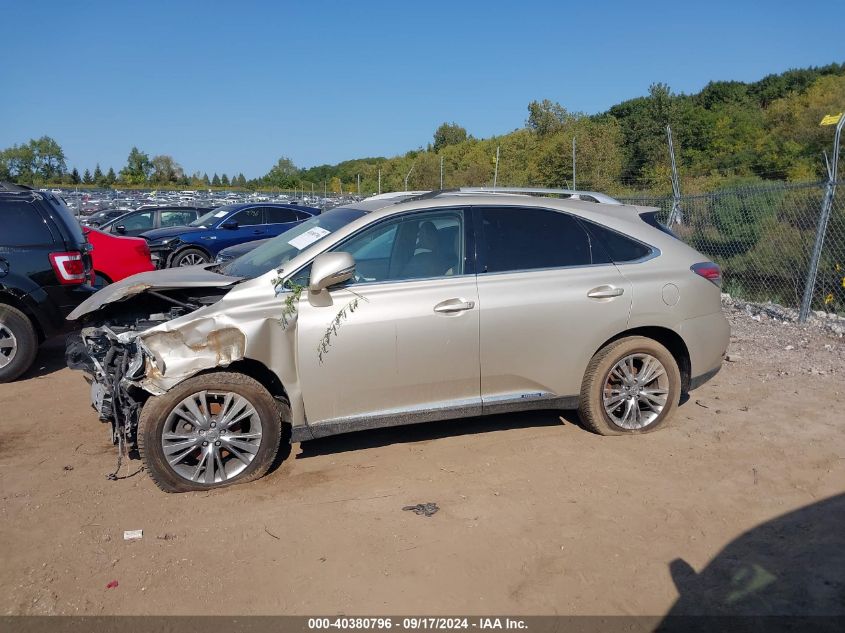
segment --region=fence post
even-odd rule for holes
[[[676,222],[680,224],[682,220],[681,216],[680,201],[681,195],[677,168],[670,125],[667,124],[666,130],[671,163],[672,177],[673,197],[672,208],[666,225],[670,227]]]
[[[841,130],[845,121],[845,114],[839,116],[835,131],[832,162],[828,167],[828,180],[820,214],[817,225],[815,240],[803,296],[799,314],[799,322],[803,324],[807,320],[811,306],[819,264],[824,244],[827,227],[835,194],[838,174],[838,162]]]

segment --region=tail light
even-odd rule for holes
[[[49,256],[52,266],[61,284],[82,284],[86,282],[86,268],[82,253],[73,251],[65,252],[51,253]]]
[[[720,266],[712,262],[700,262],[690,267],[691,271],[700,276],[706,279],[718,287],[721,287],[722,278]]]

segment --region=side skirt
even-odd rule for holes
[[[534,410],[554,410],[577,409],[579,396],[568,396],[562,397],[531,394],[526,394],[514,398],[498,399],[485,403],[471,403],[427,409],[378,413],[373,415],[353,416],[312,424],[293,426],[291,434],[291,442],[298,442],[369,429],[384,428],[430,422],[496,414]]]

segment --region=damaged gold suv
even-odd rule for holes
[[[557,190],[464,190],[382,195],[320,214],[233,261],[140,274],[105,288],[78,307],[68,318],[83,320],[81,334],[68,342],[68,364],[89,376],[92,403],[121,452],[138,453],[158,486],[168,492],[202,490],[255,479],[268,471],[284,438],[300,441],[363,429],[533,409],[578,409],[585,428],[604,435],[637,434],[667,425],[682,394],[712,377],[720,369],[730,330],[720,308],[720,269],[657,222],[655,209],[623,205],[600,193]]]

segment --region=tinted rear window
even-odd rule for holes
[[[80,245],[87,241],[78,222],[74,215],[66,205],[63,200],[55,196],[51,196],[45,203],[51,204],[57,217],[56,221],[62,223],[64,231],[67,231],[70,238],[70,242],[69,246]]]
[[[624,263],[638,260],[650,254],[652,249],[645,244],[600,225],[587,221],[583,222],[597,243],[605,249],[611,260],[615,263]]]
[[[0,202],[0,222],[4,228],[0,234],[0,246],[22,246],[53,245],[53,237],[49,227],[34,203],[16,200]]]
[[[589,236],[579,223],[570,215],[555,211],[533,208],[508,207],[481,209],[484,237],[481,247],[481,254],[483,258],[483,272],[502,272],[585,265],[601,262],[594,259]]]

